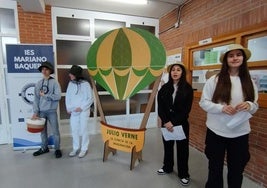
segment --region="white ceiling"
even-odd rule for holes
[[[43,13],[45,10],[44,5],[49,5],[59,7],[72,8],[79,9],[96,11],[122,14],[138,16],[155,18],[159,18],[163,16],[169,12],[185,2],[187,0],[148,0],[148,4],[144,5],[137,5],[120,3],[112,2],[108,0],[16,0],[22,7],[24,11]],[[136,0],[131,0],[134,1]]]

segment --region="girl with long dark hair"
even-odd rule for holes
[[[189,124],[188,119],[192,104],[193,98],[193,90],[190,84],[186,80],[186,70],[183,64],[177,63],[170,65],[167,69],[169,73],[169,79],[167,83],[163,85],[158,94],[157,101],[158,99],[158,114],[162,122],[161,126],[172,132],[174,126],[182,125],[182,127],[186,137],[186,139],[182,140],[172,140],[166,141],[163,136],[164,154],[163,167],[156,172],[160,175],[173,172],[174,162],[174,144],[176,141],[177,157],[177,162],[178,176],[182,185],[188,185],[190,181],[189,168],[188,170],[189,147]]]
[[[225,154],[227,154],[226,158],[228,170],[227,180],[229,188],[241,188],[243,176],[243,172],[246,165],[250,158],[248,141],[250,130],[249,117],[258,110],[258,105],[257,103],[258,95],[257,89],[250,76],[247,64],[247,60],[251,57],[251,53],[249,50],[238,44],[233,44],[221,55],[220,59],[222,66],[220,72],[208,79],[203,89],[202,96],[199,104],[207,113],[207,120],[206,122],[207,128],[205,153],[209,161],[209,168],[208,179],[206,183],[206,188],[223,188],[223,170]],[[232,124],[232,123],[235,118],[236,123]]]

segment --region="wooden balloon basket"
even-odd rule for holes
[[[143,118],[139,129],[134,129],[124,128],[120,126],[111,125],[107,123],[104,115],[102,107],[95,84],[94,80],[90,77],[93,88],[94,93],[96,97],[96,101],[101,120],[100,122],[102,137],[104,143],[103,162],[107,160],[110,153],[114,155],[116,154],[117,150],[131,153],[130,170],[134,169],[137,159],[140,163],[142,160],[142,152],[145,140],[145,136],[146,126],[151,110],[157,91],[161,79],[160,75],[155,82],[147,104]]]

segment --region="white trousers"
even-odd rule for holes
[[[89,120],[89,111],[85,111],[78,114],[71,115],[70,120],[71,129],[73,140],[73,150],[76,150],[81,149],[81,151],[86,151],[88,150],[89,140],[89,124],[88,126]],[[81,147],[80,144],[80,135],[81,137]]]

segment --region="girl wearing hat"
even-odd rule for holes
[[[73,150],[69,154],[70,157],[76,156],[80,148],[79,158],[81,158],[85,156],[87,152],[89,143],[89,130],[88,123],[90,112],[90,107],[93,102],[93,97],[92,90],[90,85],[82,76],[82,67],[75,65],[73,65],[69,72],[70,81],[67,88],[66,96],[66,100],[65,100],[67,111],[70,115],[70,121],[71,129],[73,140]],[[81,136],[81,148],[80,145],[80,134]]]
[[[257,89],[250,76],[246,61],[250,58],[251,54],[249,50],[238,44],[233,44],[221,55],[220,60],[222,64],[220,72],[208,79],[203,89],[202,96],[199,104],[207,113],[207,119],[206,123],[207,127],[205,153],[209,161],[209,168],[208,179],[206,183],[206,188],[223,188],[223,170],[225,155],[227,153],[227,163],[228,171],[227,180],[229,188],[241,188],[243,176],[243,172],[246,165],[250,158],[248,141],[250,129],[249,118],[254,113],[257,111],[258,107],[257,101],[258,97]],[[233,125],[229,126],[233,120],[238,120]]]
[[[182,127],[186,137],[186,139],[182,140],[172,140],[166,141],[163,136],[164,154],[163,167],[156,172],[160,175],[173,172],[174,163],[174,145],[176,141],[177,157],[177,162],[178,176],[182,185],[188,185],[190,180],[189,178],[190,176],[188,170],[189,146],[189,126],[188,117],[191,109],[193,98],[193,90],[190,84],[186,80],[186,71],[184,66],[178,62],[174,64],[170,65],[167,69],[169,73],[169,78],[167,83],[163,85],[158,94],[158,114],[162,122],[161,126],[172,132],[174,126],[182,125]]]

